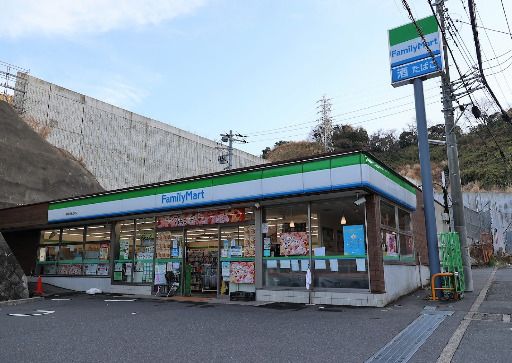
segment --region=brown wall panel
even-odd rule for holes
[[[41,204],[28,205],[5,209],[0,209],[0,231],[16,229],[32,228],[47,225],[48,221],[48,203],[39,203]]]

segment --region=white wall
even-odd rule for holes
[[[83,163],[105,189],[109,190],[163,181],[220,171],[226,166],[219,164],[217,159],[220,154],[217,143],[212,140],[196,135],[169,125],[131,112],[28,75],[25,87],[26,94],[17,93],[15,101],[18,107],[23,109],[23,116],[38,124],[47,126],[50,131],[47,140],[56,147],[66,150]],[[236,149],[233,156],[233,168],[265,163],[263,159]]]
[[[384,265],[384,273],[386,296],[386,300],[388,303],[397,299],[402,296],[407,294],[415,290],[420,287],[420,273],[423,286],[427,284],[430,273],[428,266],[418,266],[396,265]]]
[[[98,288],[103,292],[124,294],[151,295],[151,286],[141,286],[119,285],[112,285],[110,277],[109,278],[89,277],[56,277],[42,276],[43,283],[49,284],[67,289],[84,292],[91,288]],[[38,279],[35,277],[30,277],[30,281],[34,282]]]

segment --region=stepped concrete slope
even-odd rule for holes
[[[0,101],[0,208],[24,204],[40,202],[72,196],[98,192],[103,190],[92,174],[87,171],[79,162],[75,160],[67,153],[53,146],[31,128],[27,123],[20,119],[18,115],[8,103]]]

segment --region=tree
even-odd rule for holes
[[[336,125],[333,131],[332,142],[334,150],[338,151],[342,151],[361,150],[366,149],[369,142],[368,132],[363,127],[357,127],[355,128],[349,125]]]
[[[393,152],[399,150],[399,144],[397,139],[395,135],[395,130],[378,130],[370,136],[369,147],[370,151],[377,152]]]

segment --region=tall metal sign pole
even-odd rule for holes
[[[442,79],[442,94],[443,110],[445,121],[446,142],[450,184],[454,229],[459,235],[461,247],[463,267],[465,283],[465,291],[473,291],[473,283],[470,258],[464,214],[463,198],[461,184],[457,142],[455,132],[454,113],[451,88],[448,59],[448,55],[445,42],[443,43],[444,63],[445,76]],[[445,29],[444,6],[444,0],[436,0],[436,10],[440,21],[441,29]]]
[[[436,273],[440,272],[440,266],[432,180],[425,107],[423,88],[423,80],[441,75],[442,70],[441,39],[436,19],[432,16],[403,26],[389,30],[389,40],[392,86],[396,87],[412,83],[414,87],[419,154],[422,182],[423,200],[430,272],[431,276]]]

